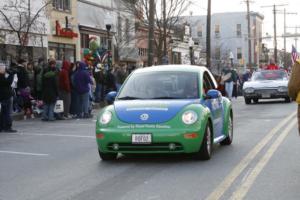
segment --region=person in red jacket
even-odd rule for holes
[[[59,94],[61,99],[63,100],[64,108],[63,118],[69,119],[71,117],[69,116],[71,101],[71,91],[70,72],[70,68],[71,64],[66,60],[62,62],[62,68],[59,74]]]
[[[269,70],[279,70],[279,66],[276,65],[274,61],[275,60],[271,60],[269,65],[268,65],[266,69]]]

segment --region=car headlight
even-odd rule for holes
[[[278,87],[278,91],[281,92],[287,92],[288,88],[287,90],[287,87],[281,86],[282,87]]]
[[[182,120],[185,124],[190,125],[196,122],[198,118],[198,116],[196,112],[189,110],[191,111],[187,111],[182,114]]]
[[[104,125],[108,124],[110,122],[112,118],[112,113],[109,111],[105,111],[101,116],[99,122]]]
[[[254,88],[247,88],[243,91],[246,93],[254,93],[255,89],[254,91]]]

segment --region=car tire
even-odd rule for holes
[[[259,100],[258,98],[254,98],[253,101],[256,105],[257,104]]]
[[[221,142],[219,143],[222,145],[231,145],[231,144],[233,140],[233,120],[231,115],[229,116],[228,127],[228,134],[226,138]]]
[[[205,130],[205,133],[202,141],[202,143],[198,152],[194,155],[196,160],[209,160],[211,157],[212,150],[213,144],[213,139],[212,141],[213,136],[212,135],[211,127],[208,123]]]
[[[291,102],[291,98],[290,97],[286,97],[285,100],[286,103],[290,103]]]
[[[117,157],[117,153],[104,153],[99,150],[98,150],[100,158],[104,161],[106,161],[115,160]]]
[[[251,99],[250,98],[246,98],[245,96],[244,101],[245,99],[245,104],[251,104]]]

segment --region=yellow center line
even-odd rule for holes
[[[266,153],[260,160],[250,174],[245,180],[236,190],[233,194],[230,199],[235,200],[239,200],[244,198],[253,184],[257,177],[258,176],[269,161],[272,156],[278,148],[280,144],[281,144],[292,129],[296,124],[296,119],[289,124],[289,125],[280,135],[276,140],[271,146]]]
[[[267,134],[250,152],[242,159],[239,163],[226,177],[221,183],[206,199],[207,200],[216,200],[220,199],[223,194],[225,193],[235,180],[250,163],[263,148],[272,138],[278,131],[296,115],[296,112],[293,112],[292,114],[287,117],[282,121]]]

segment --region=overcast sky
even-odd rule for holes
[[[263,6],[285,4],[289,4],[285,6],[278,6],[276,10],[278,10],[283,14],[277,14],[277,34],[278,36],[283,34],[284,20],[283,9],[286,8],[286,12],[295,13],[299,12],[297,15],[287,15],[286,18],[287,26],[290,27],[300,26],[300,4],[300,0],[253,0],[250,4],[250,11],[259,12],[265,17],[263,23],[263,37],[267,32],[273,36],[273,7],[261,7]],[[211,0],[212,4],[212,13],[226,12],[247,11],[247,7],[245,1],[241,0]],[[198,15],[206,15],[207,0],[195,0],[193,5],[189,9],[186,14],[187,16],[191,11],[193,14],[193,16]],[[289,38],[291,39],[287,39],[287,51],[291,51],[291,45],[295,43],[294,38]],[[283,39],[278,37],[278,49],[283,49]],[[295,28],[288,28],[287,32],[291,33],[295,33]],[[269,47],[273,46],[273,40],[271,41],[262,41],[267,42]],[[298,53],[300,49],[300,39],[299,37],[298,48]],[[300,27],[298,31],[300,34]]]

